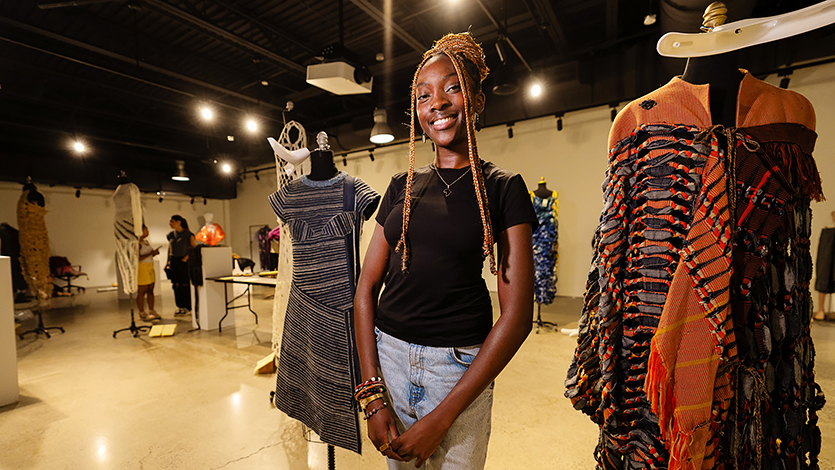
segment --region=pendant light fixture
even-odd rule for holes
[[[502,44],[504,38],[500,37],[495,46],[500,59],[501,63],[496,72],[494,85],[492,89],[495,95],[510,95],[516,93],[518,89],[515,73],[512,65],[507,63]]]
[[[375,108],[373,118],[375,123],[371,130],[370,141],[376,144],[385,144],[395,140],[391,129],[387,123],[387,113],[385,108]]]
[[[185,163],[183,160],[177,160],[176,162],[177,170],[171,178],[172,180],[177,181],[185,182],[190,180],[186,172],[184,167]]]

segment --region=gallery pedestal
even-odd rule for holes
[[[202,269],[203,285],[196,288],[199,296],[199,302],[195,303],[193,298],[193,305],[198,305],[199,316],[193,308],[193,326],[197,327],[197,319],[202,330],[218,330],[219,322],[226,312],[225,284],[211,281],[206,279],[217,277],[228,276],[232,275],[232,247],[222,246],[210,247],[206,246],[201,249],[202,257]],[[235,326],[235,316],[230,313],[222,323],[223,328]]]
[[[17,346],[14,324],[14,310],[13,291],[11,275],[11,258],[4,256],[0,256],[0,407],[19,401],[19,392],[16,347]]]

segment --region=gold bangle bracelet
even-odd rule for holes
[[[360,405],[362,410],[365,411],[368,405],[374,401],[385,397],[382,393],[378,393],[367,398],[360,400]]]

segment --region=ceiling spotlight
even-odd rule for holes
[[[86,148],[81,142],[77,141],[75,141],[73,145],[74,150],[77,152],[81,153],[85,152]]]
[[[249,119],[246,124],[248,130],[252,132],[256,131],[258,127],[256,121],[252,119]]]
[[[202,117],[206,120],[211,120],[213,117],[213,112],[210,108],[206,107],[204,107],[200,109]]]
[[[176,165],[177,169],[174,175],[171,176],[171,179],[175,181],[179,181],[183,182],[191,180],[190,179],[187,174],[184,167],[185,163],[183,160],[177,160]]]
[[[369,152],[369,157],[372,162],[376,161],[375,160],[373,153],[370,149]]]
[[[158,201],[161,203],[163,202],[163,197],[159,197]]]
[[[225,162],[222,166],[222,170],[226,173],[230,173],[232,169],[230,164],[226,163]]]
[[[649,26],[655,24],[657,19],[656,14],[652,13],[647,15],[643,18],[643,23],[645,26]]]
[[[616,107],[612,107],[610,115],[611,120],[613,123],[618,113],[618,111]]]
[[[203,200],[204,205],[207,205],[207,200],[204,196],[204,202]]]
[[[384,53],[380,52],[378,52],[375,57],[376,61],[378,62],[382,62],[385,60],[385,56]]]
[[[254,176],[255,174],[255,179],[258,181],[260,181],[260,177],[258,171],[255,171]]]
[[[375,123],[371,130],[370,141],[376,144],[385,144],[395,140],[391,129],[387,123],[387,113],[385,108],[375,108],[373,116],[374,122]]]
[[[343,166],[347,166],[347,160],[346,156],[343,156]]]
[[[267,80],[263,80],[260,82],[262,86],[269,86],[269,82]]]
[[[191,197],[190,201],[190,205],[191,204],[193,205],[195,200],[194,197]]]
[[[80,189],[76,189],[75,193],[75,197],[78,198],[80,198],[81,193]]]
[[[531,86],[530,92],[532,96],[537,97],[542,93],[542,89],[541,85],[537,83]]]
[[[509,123],[508,125],[507,123],[508,131],[508,138],[511,139],[512,139],[514,135],[513,128],[513,123]]]
[[[563,129],[563,125],[562,116],[558,116],[557,119],[557,130],[560,131]]]
[[[227,135],[227,141],[232,142],[234,142],[235,139],[234,135]],[[217,163],[216,161],[215,159],[215,163]]]

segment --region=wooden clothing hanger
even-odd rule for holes
[[[835,23],[835,0],[828,0],[796,11],[770,17],[745,19],[731,23],[705,27],[707,32],[694,34],[673,32],[667,33],[660,38],[657,44],[657,51],[662,56],[679,58],[700,57],[716,55],[794,36]],[[715,2],[708,6],[705,15],[706,21],[711,13],[716,11],[715,5],[722,2]]]

